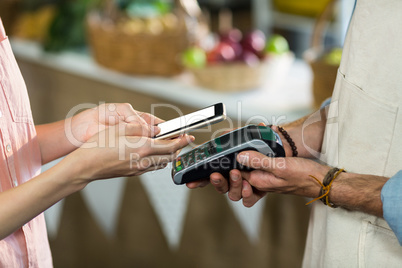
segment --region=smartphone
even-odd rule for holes
[[[158,124],[161,129],[160,133],[153,138],[158,139],[163,139],[176,137],[183,133],[187,133],[193,130],[212,124],[217,123],[226,119],[226,112],[225,107],[223,103],[219,103],[212,105],[192,113]]]

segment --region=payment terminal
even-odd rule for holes
[[[242,166],[236,161],[236,157],[239,152],[247,150],[254,150],[271,157],[284,157],[285,153],[280,136],[270,128],[265,126],[248,125],[242,128],[234,130],[198,146],[187,152],[177,157],[173,162],[172,176],[175,184],[182,184],[201,179],[207,178],[214,172],[219,172],[226,175],[230,170],[235,169],[245,170],[247,167]]]

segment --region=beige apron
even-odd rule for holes
[[[358,0],[345,43],[342,62],[338,72],[323,144],[323,158],[329,165],[344,168],[350,172],[379,175],[390,177],[402,168],[402,86],[402,0]],[[325,206],[321,203],[315,202],[311,215],[303,267],[402,267],[402,249],[392,231],[383,219],[357,212],[350,212],[340,208],[332,209]]]

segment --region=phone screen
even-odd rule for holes
[[[214,117],[215,115],[215,106],[211,106],[206,108],[174,119],[158,124],[158,125],[161,129],[160,133],[156,137],[161,136],[168,133],[179,130],[198,123],[203,121],[207,121],[209,119]]]

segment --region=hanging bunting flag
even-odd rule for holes
[[[262,219],[263,210],[265,206],[264,200],[261,200],[254,205],[253,207],[249,208],[243,206],[242,201],[234,202],[227,198],[228,202],[234,213],[236,217],[239,221],[248,238],[251,243],[257,243],[260,233],[260,227]]]
[[[89,184],[86,187],[82,192],[83,197],[89,210],[99,225],[108,237],[111,238],[114,236],[116,230],[116,226],[119,214],[125,186],[127,178],[112,178],[114,179],[96,181]]]
[[[188,204],[189,193],[189,189],[185,187],[179,187],[172,182],[171,175],[171,163],[165,169],[140,175],[141,182],[146,190],[159,221],[163,232],[171,249],[177,249],[180,243],[180,240],[184,224],[184,219]]]

